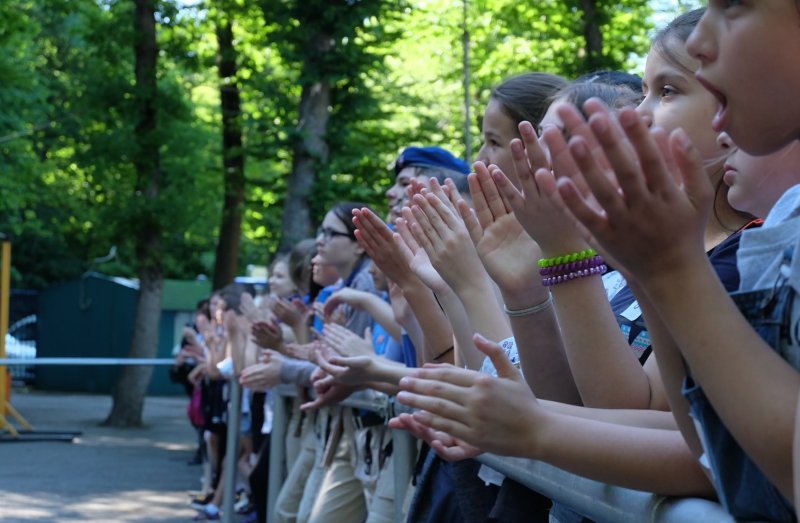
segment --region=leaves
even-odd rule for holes
[[[158,139],[164,182],[163,192],[155,203],[144,204],[136,184],[134,134],[133,3],[119,0],[6,0],[0,14],[0,229],[14,237],[15,286],[40,287],[78,275],[114,244],[120,253],[114,264],[101,269],[133,277],[139,261],[134,254],[134,229],[145,221],[154,219],[163,227],[165,277],[191,278],[209,272],[217,238],[223,194],[219,98],[214,27],[220,17],[230,16],[238,57],[237,83],[241,90],[247,185],[240,264],[263,264],[279,244],[282,207],[293,162],[291,144],[298,136],[298,113],[302,81],[323,77],[332,83],[327,140],[330,160],[318,166],[310,204],[315,220],[336,200],[361,200],[385,208],[384,192],[392,182],[391,166],[398,153],[408,145],[440,145],[459,155],[464,155],[463,61],[464,3],[451,0],[257,0],[158,1]],[[466,4],[469,49],[472,149],[479,147],[477,122],[492,86],[513,74],[537,69],[575,76],[586,71],[583,1],[474,0]],[[653,10],[674,13],[675,2],[648,2],[644,0],[594,0],[603,40],[602,66],[633,70],[646,50],[651,27],[644,22]]]

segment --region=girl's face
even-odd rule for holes
[[[800,68],[797,63],[800,52],[800,14],[797,3],[791,0],[752,0],[742,1],[710,0],[705,14],[687,42],[688,52],[699,61],[698,78],[715,96],[718,102],[718,110],[713,120],[714,130],[728,132],[738,146],[752,154],[766,154],[800,138]]]
[[[319,254],[317,254],[312,259],[312,280],[318,285],[325,287],[332,285],[338,281],[339,277],[338,271],[333,266],[323,263]]]
[[[653,125],[663,128],[668,133],[681,127],[689,136],[699,151],[709,170],[715,170],[722,165],[722,161],[727,153],[725,148],[717,142],[717,133],[711,128],[711,122],[716,110],[716,100],[695,78],[691,71],[696,70],[698,63],[687,54],[681,41],[673,37],[664,43],[681,62],[682,67],[666,59],[662,53],[655,49],[648,53],[643,81],[644,98],[636,110]]]
[[[272,275],[270,275],[269,282],[270,294],[274,296],[286,298],[290,297],[297,293],[297,289],[289,276],[289,271],[288,264],[284,261],[279,261],[273,265]]]
[[[779,151],[763,156],[753,156],[740,149],[734,151],[726,162],[723,180],[729,188],[727,197],[732,207],[759,217],[766,217],[769,211],[785,191],[800,182],[800,142],[794,141]]]
[[[215,320],[219,321],[221,312],[224,307],[224,302],[221,297],[217,294],[213,294],[209,300],[209,309],[210,317]]]
[[[495,164],[505,173],[510,174],[514,173],[514,165],[509,144],[512,139],[520,137],[514,120],[506,114],[501,105],[497,100],[491,98],[485,109],[482,123],[483,143],[476,160],[484,162],[486,165]]]
[[[363,248],[352,238],[343,222],[330,210],[326,215],[321,225],[319,234],[316,239],[318,247],[318,256],[320,257],[321,263],[338,267],[355,263],[363,252]],[[339,275],[345,277],[346,275]]]

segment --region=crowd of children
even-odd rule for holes
[[[679,16],[654,37],[641,84],[620,73],[597,74],[569,82],[555,75],[533,72],[508,79],[493,90],[482,119],[483,145],[472,168],[439,147],[408,147],[397,160],[386,220],[360,203],[342,202],[328,210],[314,240],[300,242],[289,256],[273,262],[269,296],[256,303],[239,285],[212,295],[208,315],[202,314],[185,353],[201,363],[188,375],[196,387],[211,470],[221,471],[226,377],[238,379],[246,391],[240,476],[251,483],[252,521],[265,521],[268,510],[280,522],[395,522],[395,491],[407,490],[404,518],[409,522],[586,521],[576,508],[548,500],[472,459],[484,451],[540,460],[587,478],[665,495],[716,499],[737,520],[796,521],[797,430],[800,321],[795,291],[800,284],[800,102],[800,3],[787,0],[715,1]],[[395,489],[389,428],[408,430],[421,441],[413,484]],[[269,404],[280,399],[268,391],[281,383],[298,386],[285,441],[269,441]],[[338,403],[359,389],[415,409],[389,420]],[[288,472],[274,507],[264,500],[269,445],[285,445]],[[208,481],[213,496],[198,503],[199,519],[218,519],[222,482]]]

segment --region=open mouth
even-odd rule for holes
[[[716,132],[720,132],[724,131],[727,125],[727,111],[728,103],[727,98],[723,93],[707,80],[698,74],[696,77],[703,87],[707,90],[718,100],[719,108],[712,122],[712,127]]]

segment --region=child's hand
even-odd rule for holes
[[[260,362],[244,368],[238,380],[242,386],[255,390],[261,391],[266,390],[280,384],[280,371],[285,357],[276,351],[266,350],[262,356]]]
[[[541,409],[535,397],[517,369],[508,359],[500,346],[478,335],[474,337],[476,347],[489,356],[498,371],[498,378],[449,365],[428,365],[414,372],[414,376],[401,379],[400,386],[403,391],[396,397],[401,403],[421,410],[412,414],[414,420],[435,430],[439,430],[482,450],[505,455],[528,455],[530,448],[536,441],[535,429]],[[508,434],[517,435],[509,439]]]
[[[323,332],[322,341],[342,356],[374,355],[374,350],[371,337],[371,331],[368,327],[363,338],[355,333],[346,328],[336,324],[326,324]]]
[[[645,286],[652,277],[667,276],[674,270],[689,270],[705,260],[704,237],[706,224],[713,202],[713,191],[698,151],[692,146],[687,135],[681,130],[674,131],[669,138],[660,130],[650,132],[641,117],[633,110],[623,110],[619,116],[620,128],[614,123],[613,118],[602,105],[589,101],[585,107],[592,112],[589,124],[613,171],[604,170],[583,136],[570,140],[569,150],[601,210],[596,209],[572,179],[559,180],[559,191],[570,210],[586,227],[605,250],[627,269]]]
[[[364,208],[360,210],[353,210],[354,222],[357,228],[354,234],[359,242],[364,248],[371,259],[385,275],[389,279],[402,286],[415,277],[409,265],[409,256],[404,256],[394,238],[391,230],[378,216],[368,209]]]
[[[325,345],[321,345],[317,352],[316,362],[323,370],[334,378],[339,383],[350,385],[362,385],[374,379],[373,368],[374,359],[378,356],[372,355],[362,355],[350,357],[342,357],[329,347]]]
[[[258,321],[252,325],[251,330],[254,342],[260,347],[279,350],[283,342],[283,334],[279,325],[273,321],[272,322]]]
[[[324,304],[324,313],[326,317],[331,315],[339,305],[343,304],[358,309],[362,307],[363,300],[365,299],[368,294],[367,292],[345,287],[336,291],[328,297]]]
[[[307,305],[301,299],[296,298],[291,301],[284,298],[278,298],[273,305],[273,312],[278,319],[293,329],[301,325],[307,320],[310,313]]]
[[[547,158],[530,123],[522,122],[519,127],[522,140],[513,140],[510,145],[515,168],[512,176],[502,172],[497,166],[489,166],[489,172],[519,221],[528,233],[540,246],[545,257],[555,256],[585,249],[587,244],[571,215],[565,212],[563,203],[556,189],[555,178],[547,162]],[[553,154],[554,167],[563,170],[567,169],[565,162],[560,160],[560,155]],[[560,137],[560,133],[552,131]]]
[[[403,208],[403,216],[411,225],[411,231],[416,241],[426,252],[434,268],[454,291],[458,292],[474,283],[475,279],[485,272],[463,220],[435,179],[430,179],[431,191],[423,190],[421,194],[414,195],[412,199],[412,208]]]
[[[484,164],[478,161],[475,165],[475,173],[469,175],[468,179],[474,207],[474,213],[463,200],[457,203],[459,210],[482,262],[487,271],[503,292],[504,296],[511,294],[523,295],[522,302],[535,301],[538,294],[544,294],[536,261],[542,254],[538,246],[524,230],[506,202],[501,195],[495,182]]]
[[[391,419],[388,424],[390,428],[405,430],[414,436],[427,442],[439,456],[448,461],[459,461],[465,459],[472,458],[482,453],[480,449],[441,431],[437,431],[416,421],[412,415],[407,413],[403,413]]]
[[[447,284],[431,263],[427,253],[417,242],[409,227],[409,222],[404,218],[397,218],[396,223],[397,231],[394,235],[394,240],[398,248],[399,253],[419,280],[423,282],[426,286],[435,292],[446,292],[449,288]],[[404,207],[402,212],[410,213],[407,207]],[[408,218],[413,220],[413,216],[409,214]]]

